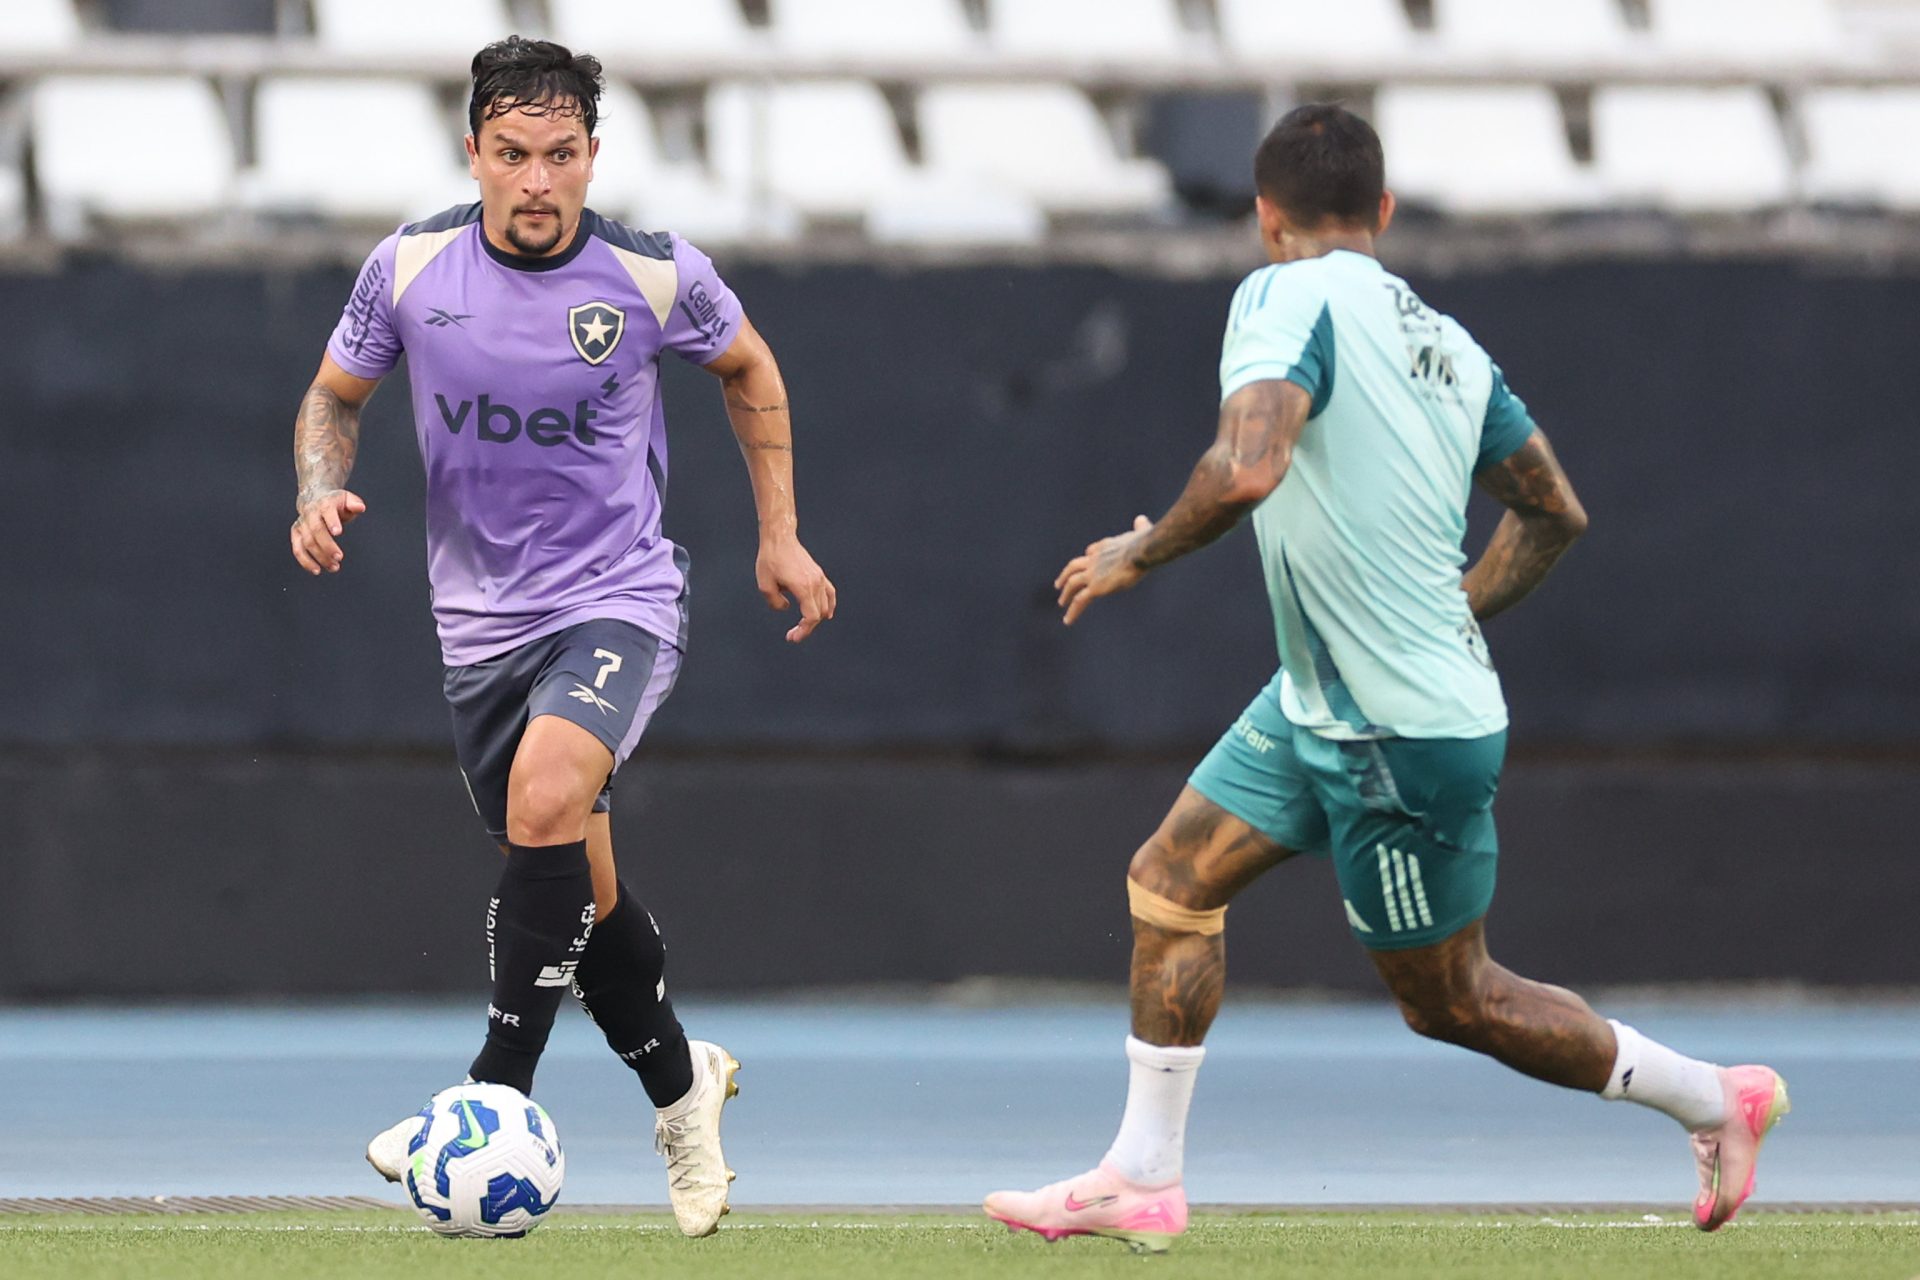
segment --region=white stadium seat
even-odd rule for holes
[[[708,96],[708,139],[716,173],[729,190],[750,192],[773,207],[816,219],[861,220],[874,239],[892,243],[1032,243],[1045,235],[1045,217],[1033,201],[989,183],[926,172],[910,163],[887,101],[870,81],[716,85]]]
[[[1161,60],[1182,51],[1188,36],[1180,23],[1173,0],[999,0],[989,5],[989,35],[996,52],[1012,56],[1096,61]]]
[[[482,46],[512,34],[515,29],[504,0],[312,0],[316,39],[321,46],[333,51],[390,58],[425,57],[456,59],[460,70]]]
[[[80,42],[82,31],[71,0],[7,0],[4,9],[4,21],[0,21],[0,53],[48,52],[68,49]]]
[[[1835,89],[1810,90],[1799,99],[1799,110],[1808,149],[1808,162],[1802,176],[1808,198],[1832,203],[1869,204],[1905,211],[1920,209],[1920,153],[1902,141],[1920,137],[1920,89],[1905,88]]]
[[[644,229],[673,231],[699,243],[740,240],[756,233],[760,219],[745,190],[732,190],[715,183],[696,160],[671,160],[663,147],[655,119],[642,96],[624,82],[609,79],[603,91],[596,135],[600,142],[588,204],[604,214]]]
[[[1564,211],[1592,204],[1592,183],[1572,156],[1558,100],[1550,89],[1534,86],[1452,88],[1388,86],[1378,90],[1374,118],[1386,155],[1388,185],[1400,198],[1425,203],[1445,211],[1470,214],[1520,214]]]
[[[708,145],[716,174],[731,188],[764,191],[808,217],[859,218],[871,202],[910,183],[913,177],[891,110],[878,88],[868,81],[843,80],[796,83],[751,84],[721,83],[708,92]]]
[[[1844,43],[1839,20],[1827,0],[1649,0],[1651,37],[1659,51],[1675,57],[1767,65],[1790,65],[1839,53]]]
[[[1215,0],[1223,39],[1229,53],[1242,62],[1272,63],[1291,58],[1308,58],[1363,68],[1374,58],[1404,56],[1415,43],[1401,0],[1343,0],[1336,4],[1321,0]]]
[[[921,95],[918,114],[922,156],[940,181],[981,183],[1029,197],[1051,214],[1136,214],[1162,210],[1171,204],[1171,182],[1165,170],[1155,162],[1122,157],[1092,103],[1074,87],[1056,84],[999,85],[946,84],[927,88]]]
[[[255,101],[256,168],[247,176],[247,200],[254,208],[273,213],[301,213],[395,223],[425,217],[453,204],[478,199],[477,190],[461,157],[459,139],[465,127],[441,110],[429,86],[409,81],[375,78],[282,77],[262,80]]]
[[[227,117],[211,84],[193,76],[52,76],[38,82],[32,90],[30,127],[37,174],[47,218],[56,233],[79,232],[88,216],[127,218],[172,218],[211,214],[228,209],[234,196],[235,154]],[[164,121],[164,145],[158,145],[152,132],[131,126],[137,121]]]
[[[1679,212],[1741,212],[1785,203],[1792,194],[1792,173],[1782,131],[1768,98],[1759,88],[1662,88],[1618,87],[1595,90],[1592,106],[1592,128],[1596,176],[1611,203],[1649,205]]]
[[[984,46],[980,36],[969,26],[959,0],[768,0],[774,41],[782,52],[813,57],[955,57],[979,53]]]
[[[1513,60],[1533,63],[1570,61],[1621,54],[1631,47],[1618,0],[1554,0],[1549,4],[1536,0],[1434,0],[1435,29],[1444,47],[1454,57],[1471,60]]]
[[[614,74],[626,67],[690,57],[728,57],[754,53],[765,46],[761,34],[749,27],[737,0],[547,0],[553,38],[577,52],[588,52],[600,58]]]

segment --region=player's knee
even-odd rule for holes
[[[509,784],[508,837],[513,844],[537,846],[566,843],[584,838],[586,818],[591,805],[591,798],[583,803],[570,779],[541,771],[516,772]]]
[[[1180,864],[1178,852],[1156,836],[1138,851],[1129,865],[1127,888],[1130,914],[1135,920],[1169,933],[1215,935],[1224,931],[1225,902],[1215,903],[1207,886],[1196,882],[1190,862]]]

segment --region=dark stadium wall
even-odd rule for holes
[[[0,894],[0,999],[477,994],[486,980],[482,911],[499,866],[449,761],[272,755],[220,758],[146,754],[0,760],[0,829],[9,832],[6,891]],[[683,992],[943,982],[982,976],[1102,981],[1121,991],[1130,936],[1123,883],[1126,862],[1180,788],[1186,763],[1044,766],[884,760],[688,759],[644,747],[616,788],[614,824],[624,877],[664,924],[671,982]],[[1912,766],[1801,762],[1515,764],[1501,789],[1501,881],[1488,929],[1495,955],[1530,976],[1573,984],[1752,981],[1852,986],[1920,986],[1920,950],[1900,922],[1920,917],[1920,887],[1912,852]],[[1328,864],[1305,857],[1273,871],[1230,908],[1228,938],[1233,986],[1376,992],[1380,989],[1348,929]]]
[[[712,381],[672,360],[666,382],[674,444],[667,530],[694,555],[692,661],[654,736],[678,745],[920,746],[1013,752],[1184,750],[1209,739],[1272,671],[1275,650],[1250,536],[1243,531],[1101,608],[1070,634],[1058,626],[1048,584],[1065,557],[1139,513],[1164,510],[1212,433],[1225,279],[1174,280],[1088,269],[737,268],[731,277],[784,363],[795,406],[804,536],[838,583],[843,615],[812,644],[791,648],[751,587],[754,513]],[[1618,747],[1687,743],[1856,749],[1920,743],[1920,507],[1909,488],[1920,454],[1905,348],[1920,329],[1920,277],[1840,275],[1786,262],[1604,262],[1417,280],[1428,298],[1475,329],[1550,431],[1592,514],[1592,531],[1535,598],[1488,628],[1515,710],[1516,742]],[[354,484],[372,510],[350,533],[344,573],[310,582],[288,556],[290,418],[351,281],[345,271],[167,273],[87,260],[56,273],[0,277],[12,337],[0,349],[8,406],[0,449],[0,493],[15,553],[0,559],[0,591],[19,608],[0,668],[0,742],[440,747],[446,731],[426,596],[418,466],[404,376],[395,376],[370,407]]]
[[[667,530],[694,553],[694,628],[687,672],[618,792],[622,854],[663,913],[687,985],[717,988],[1010,976],[1118,978],[1126,946],[1120,874],[1195,757],[1271,673],[1274,644],[1249,536],[1241,532],[1063,630],[1048,585],[1063,558],[1142,511],[1164,510],[1212,431],[1221,318],[1234,281],[1082,269],[740,266],[728,272],[784,363],[796,408],[803,534],[839,585],[842,616],[805,646],[790,647],[752,589],[753,508],[714,384],[696,369],[667,370],[674,450]],[[494,870],[450,760],[424,576],[420,473],[403,375],[369,409],[355,487],[369,502],[340,576],[309,581],[288,557],[290,418],[352,279],[348,271],[181,270],[78,257],[57,271],[2,275],[0,511],[10,553],[0,557],[0,809],[9,881],[0,898],[0,997],[471,991],[481,892]],[[1593,529],[1538,596],[1488,628],[1515,712],[1495,942],[1514,964],[1570,982],[1749,978],[1920,984],[1920,950],[1885,923],[1920,911],[1909,814],[1920,785],[1920,506],[1910,493],[1920,454],[1904,349],[1920,331],[1920,274],[1866,274],[1789,261],[1575,263],[1414,279],[1428,300],[1475,329],[1550,431],[1593,516]],[[1232,917],[1237,980],[1370,989],[1324,866],[1274,875]],[[1754,926],[1703,942],[1696,921],[1708,905]]]

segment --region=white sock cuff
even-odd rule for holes
[[[1628,1083],[1639,1062],[1643,1038],[1636,1029],[1618,1021],[1609,1019],[1609,1025],[1614,1029],[1617,1045],[1616,1059],[1601,1095],[1606,1100],[1619,1100],[1625,1096]]]
[[[1166,1072],[1188,1072],[1197,1070],[1205,1055],[1205,1046],[1157,1046],[1129,1035],[1125,1043],[1126,1054],[1130,1061],[1145,1067]]]

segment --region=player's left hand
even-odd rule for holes
[[[1107,538],[1089,545],[1084,553],[1067,564],[1056,578],[1054,586],[1060,592],[1058,603],[1065,610],[1063,622],[1071,626],[1096,598],[1130,589],[1145,575],[1145,571],[1134,563],[1134,550],[1154,525],[1144,514],[1136,517],[1132,532]]]
[[[801,620],[786,633],[786,641],[797,644],[806,639],[821,622],[834,616],[837,605],[837,592],[832,583],[796,537],[787,536],[761,541],[755,567],[757,586],[770,609],[783,610],[789,606],[789,592],[801,610]]]

